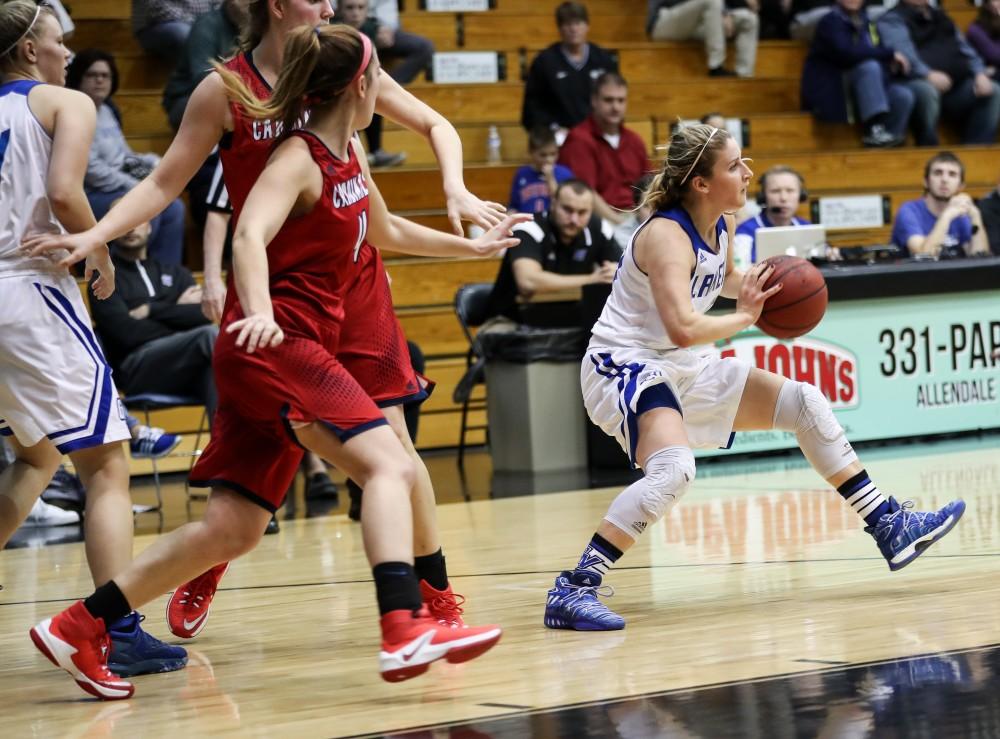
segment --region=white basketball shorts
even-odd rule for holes
[[[602,349],[591,347],[583,358],[581,369],[581,383],[585,406],[592,422],[618,441],[634,466],[638,466],[635,456],[638,439],[637,403],[644,390],[662,383],[669,389],[682,415],[689,442],[693,448],[729,448],[733,440],[733,425],[751,366],[734,358],[723,359],[712,353],[700,354],[690,349],[676,349],[661,351],[639,348]]]
[[[68,274],[32,274],[0,277],[0,435],[13,435],[22,446],[33,446],[46,436],[63,453],[128,439],[130,435],[125,419],[125,411],[113,382],[111,370],[95,337],[75,279]]]

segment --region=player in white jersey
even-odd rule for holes
[[[69,454],[87,489],[85,528],[87,558],[95,584],[101,585],[125,569],[131,561],[133,526],[126,459],[120,441],[131,438],[110,370],[97,343],[75,279],[56,262],[66,254],[31,258],[20,252],[21,240],[34,234],[84,231],[96,224],[82,186],[96,121],[94,104],[86,95],[62,87],[70,54],[63,43],[61,27],[51,10],[30,0],[13,0],[0,4],[0,431],[15,451],[16,461],[0,474],[0,549],[20,525],[58,467],[62,454]],[[137,613],[112,626],[111,662],[124,672],[177,669],[187,662],[184,650],[159,643],[139,628]],[[106,245],[87,253],[87,276],[98,273],[92,287],[97,298],[107,298],[114,289],[114,271]]]
[[[956,524],[966,505],[958,500],[933,513],[912,512],[912,503],[885,498],[865,472],[824,396],[814,386],[789,380],[732,358],[719,358],[707,345],[731,337],[756,323],[766,299],[782,287],[763,288],[773,269],[764,262],[745,272],[735,269],[730,247],[735,229],[732,214],[744,205],[752,173],[729,133],[704,124],[680,128],[672,137],[662,170],[650,184],[643,201],[654,213],[634,234],[621,260],[610,297],[595,327],[580,372],[585,405],[592,421],[616,439],[645,476],[625,489],[613,502],[575,568],[561,573],[548,594],[544,622],[547,627],[582,630],[621,630],[626,621],[598,600],[604,575],[645,530],[669,512],[696,476],[692,448],[729,447],[734,431],[776,428],[794,433],[809,464],[861,515],[891,570],[901,569]],[[734,312],[707,315],[719,295],[737,300]]]

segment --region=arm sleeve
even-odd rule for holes
[[[131,350],[154,339],[168,335],[171,331],[156,320],[146,319],[135,319],[131,317],[124,299],[117,292],[105,300],[97,300],[91,292],[90,309],[99,332],[109,343]]]
[[[884,45],[890,49],[902,53],[909,61],[911,65],[910,78],[926,78],[930,69],[920,58],[903,19],[896,13],[891,11],[882,15],[877,24],[877,28]]]
[[[907,242],[911,236],[925,236],[927,235],[921,225],[914,209],[908,207],[904,204],[897,213],[892,232],[892,241],[900,247],[907,248]]]
[[[171,304],[164,302],[155,302],[150,304],[150,318],[164,327],[164,332],[168,334],[180,330],[185,330],[198,327],[209,321],[204,315],[199,304]]]
[[[387,26],[391,28],[395,31],[400,28],[400,24],[397,0],[375,0],[372,4],[373,15],[377,20],[379,25]]]
[[[977,24],[973,23],[969,27],[966,33],[966,37],[969,42],[977,51],[985,63],[992,66],[1000,66],[1000,41],[995,41]]]
[[[602,241],[596,253],[598,262],[619,262],[622,256],[623,251],[616,241],[611,237],[607,237],[602,228]]]
[[[522,124],[524,128],[529,130],[537,126],[551,126],[555,121],[543,101],[546,99],[548,86],[540,60],[541,52],[532,63],[525,85],[522,112]]]
[[[848,69],[867,59],[888,60],[893,56],[893,50],[885,45],[873,46],[856,43],[848,29],[838,22],[837,16],[829,13],[820,24],[817,30],[817,41],[822,42],[813,48],[822,47],[827,53],[823,55],[826,59],[842,69]]]
[[[138,180],[128,175],[124,172],[110,165],[108,161],[101,157],[96,139],[91,146],[84,182],[86,189],[104,192],[109,192],[122,189],[129,190],[133,188],[138,184]]]
[[[960,52],[968,61],[973,75],[983,73],[985,66],[983,60],[967,41],[956,25],[955,32]]]
[[[542,251],[542,244],[525,231],[514,229],[520,241],[519,245],[510,250],[510,258],[511,264],[518,259],[527,258],[534,260],[544,267],[544,257]]]

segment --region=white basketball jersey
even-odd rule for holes
[[[599,318],[593,329],[590,345],[591,349],[602,348],[639,347],[656,350],[675,349],[656,308],[648,275],[639,269],[634,258],[634,247],[637,236],[652,219],[660,217],[675,221],[683,228],[689,237],[696,256],[696,264],[690,283],[692,305],[697,312],[706,313],[713,305],[721,292],[725,277],[729,240],[724,217],[720,217],[716,227],[718,253],[711,249],[698,233],[686,211],[679,207],[655,213],[633,234],[618,267],[611,293]]]
[[[63,229],[52,211],[47,195],[46,178],[50,159],[52,140],[29,109],[27,99],[28,92],[39,83],[27,80],[18,80],[0,86],[0,277],[22,274],[51,272],[55,269],[54,260],[46,257],[28,259],[18,254],[17,250],[23,238],[36,233],[62,233]]]

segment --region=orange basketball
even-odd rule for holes
[[[783,284],[782,290],[768,299],[756,324],[762,331],[778,339],[788,339],[801,336],[812,330],[822,319],[828,303],[828,295],[826,283],[820,271],[808,261],[798,257],[781,255],[768,258],[765,262],[773,266],[774,270],[764,285],[765,290],[779,282]]]

